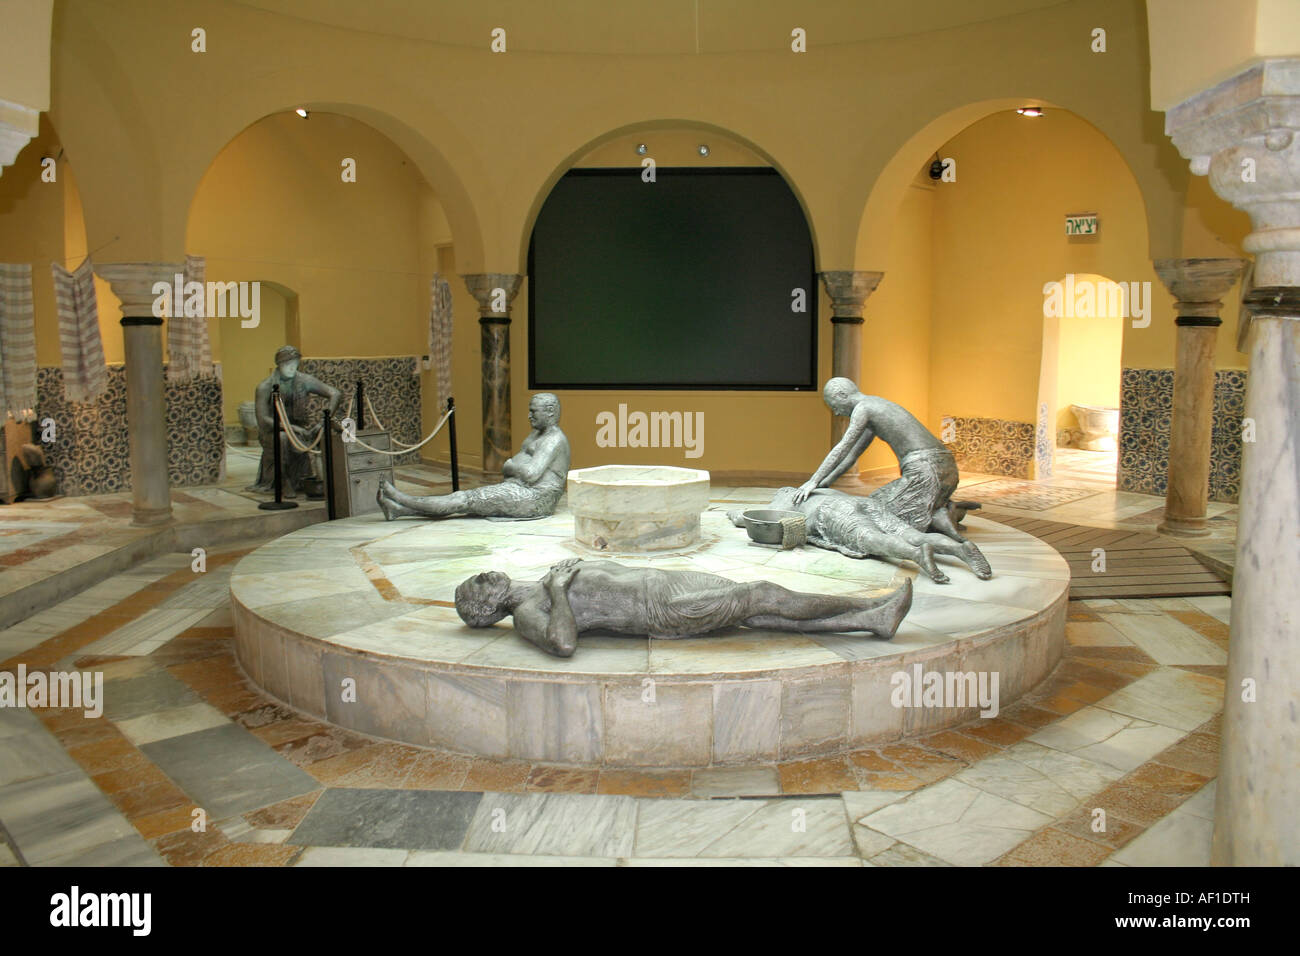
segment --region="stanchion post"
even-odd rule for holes
[[[357,430],[360,431],[366,427],[364,396],[364,385],[362,380],[358,379],[356,383],[355,397],[356,415],[355,421]]]
[[[324,473],[325,492],[327,504],[327,520],[336,520],[336,508],[334,492],[333,456],[332,437],[332,422],[328,405],[322,411],[322,469]]]
[[[262,510],[286,510],[298,507],[296,502],[287,502],[283,500],[283,482],[281,454],[281,434],[283,423],[280,416],[279,385],[274,383],[271,396],[273,425],[273,435],[274,502],[262,502],[257,506]]]
[[[451,474],[453,492],[460,491],[458,467],[458,455],[456,435],[456,427],[454,397],[448,397],[447,402],[447,408],[450,413],[448,421]]]

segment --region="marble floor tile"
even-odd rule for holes
[[[1224,624],[1230,624],[1231,608],[1231,598],[1227,596],[1206,596],[1202,597],[1191,597],[1184,599],[1193,607],[1217,619]]]
[[[47,861],[42,865],[77,867],[164,867],[168,865],[157,853],[150,844],[137,833],[86,849],[80,849]]]
[[[593,857],[528,855],[520,854],[498,854],[462,852],[414,851],[409,854],[405,866],[438,867],[611,867],[619,865],[620,860],[610,857],[603,858]]]
[[[868,864],[854,857],[796,857],[774,858],[717,858],[698,857],[694,858],[633,858],[625,861],[623,865],[630,867],[836,867],[861,867]]]
[[[1072,811],[1081,799],[1100,790],[1123,775],[1118,769],[1032,743],[1022,742],[999,754],[988,757],[958,773],[954,779],[1052,816],[1061,817]]]
[[[1097,702],[1099,708],[1157,723],[1186,732],[1194,730],[1222,709],[1224,690],[1222,681],[1176,668],[1163,668],[1143,677]]]
[[[215,820],[256,809],[318,789],[321,784],[278,754],[240,725],[228,724],[146,744],[139,749]]]
[[[1217,780],[1213,780],[1199,790],[1179,807],[1177,811],[1201,817],[1208,820],[1213,821],[1214,817],[1217,786]]]
[[[350,847],[401,850],[454,850],[461,847],[481,799],[481,794],[464,792],[333,788],[322,794],[288,840],[289,844],[319,847]]]
[[[29,732],[0,737],[0,786],[78,769],[78,765],[67,753],[57,738],[43,727],[38,725]]]
[[[1027,738],[1028,742],[1068,753],[1127,772],[1133,770],[1182,738],[1183,732],[1177,729],[1105,709],[1098,705],[1085,707],[1052,724],[1038,730]]]
[[[81,649],[81,654],[96,655],[127,655],[151,653],[158,646],[198,623],[211,609],[197,609],[185,607],[159,608],[149,609],[139,617]]]
[[[84,773],[78,769],[16,783],[0,788],[0,819],[29,865],[41,865],[121,839],[138,835],[132,826]]]
[[[1211,819],[1185,812],[1179,808],[1155,823],[1144,832],[1112,855],[1112,859],[1127,866],[1159,867],[1166,866],[1193,867],[1209,867],[1214,823]]]
[[[134,678],[106,682],[104,693],[104,716],[113,721],[122,721],[163,710],[189,706],[201,702],[196,693],[187,685],[166,672],[158,671]]]
[[[1076,646],[1131,646],[1133,642],[1119,629],[1108,621],[1066,621],[1066,635],[1067,643]]]
[[[855,851],[842,801],[837,797],[795,798],[764,801],[742,800],[680,801],[642,801],[638,823],[634,857],[716,857],[733,858],[836,857],[853,855]]]
[[[1139,615],[1119,613],[1102,613],[1102,618],[1158,663],[1165,665],[1198,664],[1226,664],[1227,652],[1186,625],[1167,615]]]
[[[861,790],[863,791],[847,791],[841,794],[849,819],[856,823],[872,813],[907,796],[907,791]]]
[[[1053,817],[978,789],[954,779],[947,779],[864,818],[863,825],[901,840],[924,852],[953,864],[967,866],[981,865],[995,859],[1026,839],[1036,830],[1052,822]]]
[[[563,794],[516,794],[486,793],[469,828],[464,848],[472,852],[594,857],[621,857],[631,855],[637,812],[637,799],[628,796]]]
[[[404,866],[410,853],[404,849],[392,849],[361,847],[310,847],[305,849],[293,865],[297,867],[333,867],[348,866],[379,867]]]
[[[229,720],[222,712],[205,703],[196,703],[184,707],[168,709],[117,722],[118,728],[127,739],[138,746],[173,737],[228,724]]]
[[[778,773],[774,767],[713,767],[693,771],[690,790],[694,797],[707,799],[723,797],[776,796],[781,792]]]

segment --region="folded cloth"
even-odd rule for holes
[[[64,388],[67,399],[76,402],[88,402],[99,396],[107,388],[107,374],[100,332],[92,262],[88,256],[75,271],[69,272],[56,262],[51,264],[56,296],[60,334]]]
[[[36,361],[31,264],[0,264],[0,424],[8,412],[20,423],[34,420],[36,400]]]
[[[450,285],[440,274],[435,274],[431,282],[431,306],[429,336],[429,354],[436,373],[437,407],[442,410],[451,394],[452,297]]]
[[[184,284],[180,301],[172,302],[171,314],[167,319],[167,337],[168,353],[167,378],[172,381],[187,381],[214,376],[214,369],[205,308],[200,310],[200,315],[189,315],[184,305],[189,296],[183,292],[194,281],[203,287],[205,279],[205,257],[187,256],[183,280]]]

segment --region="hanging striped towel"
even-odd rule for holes
[[[172,303],[171,315],[167,319],[167,337],[168,353],[167,378],[172,381],[187,381],[214,376],[214,370],[206,315],[186,315],[185,304],[186,295],[182,295],[181,301]],[[183,280],[186,289],[192,281],[204,286],[205,276],[205,257],[187,255]]]
[[[0,425],[7,411],[20,423],[34,420],[36,399],[36,361],[31,264],[0,264]]]
[[[107,388],[107,374],[100,332],[92,261],[88,256],[75,271],[69,272],[56,262],[51,264],[57,303],[65,396],[69,401],[88,402],[98,397]]]
[[[429,353],[436,372],[438,409],[444,408],[447,400],[452,394],[451,361],[452,331],[452,295],[449,283],[439,274],[435,274],[431,283],[431,309],[429,335]]]

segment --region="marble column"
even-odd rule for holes
[[[820,274],[832,304],[833,341],[832,346],[832,377],[847,377],[860,386],[860,360],[862,344],[863,307],[867,298],[878,287],[884,272],[858,271],[825,271]],[[839,441],[847,427],[848,420],[837,416],[832,416],[832,444]]]
[[[1296,596],[1300,574],[1300,160],[1300,58],[1265,61],[1167,111],[1165,129],[1196,175],[1208,175],[1213,191],[1250,215],[1253,230],[1242,243],[1245,251],[1255,254],[1254,289],[1244,304],[1250,313],[1249,372],[1245,410],[1247,432],[1244,436],[1235,572],[1212,856],[1216,865],[1300,865],[1300,705],[1296,704],[1300,680],[1300,600]]]
[[[1246,260],[1227,258],[1183,258],[1155,260],[1155,272],[1176,300],[1176,354],[1165,513],[1157,529],[1161,533],[1184,536],[1208,535],[1207,516],[1214,395],[1215,346],[1222,305],[1221,297],[1240,279]]]
[[[143,526],[163,524],[171,520],[171,511],[162,352],[162,318],[154,315],[154,283],[161,281],[173,286],[176,275],[184,271],[182,263],[111,263],[98,266],[95,271],[108,282],[121,303],[127,397],[127,421],[133,501],[133,524]]]
[[[462,275],[468,289],[478,302],[481,333],[482,404],[482,468],[485,474],[499,475],[503,464],[512,455],[510,364],[510,348],[509,337],[512,303],[522,283],[522,275],[489,273]]]

